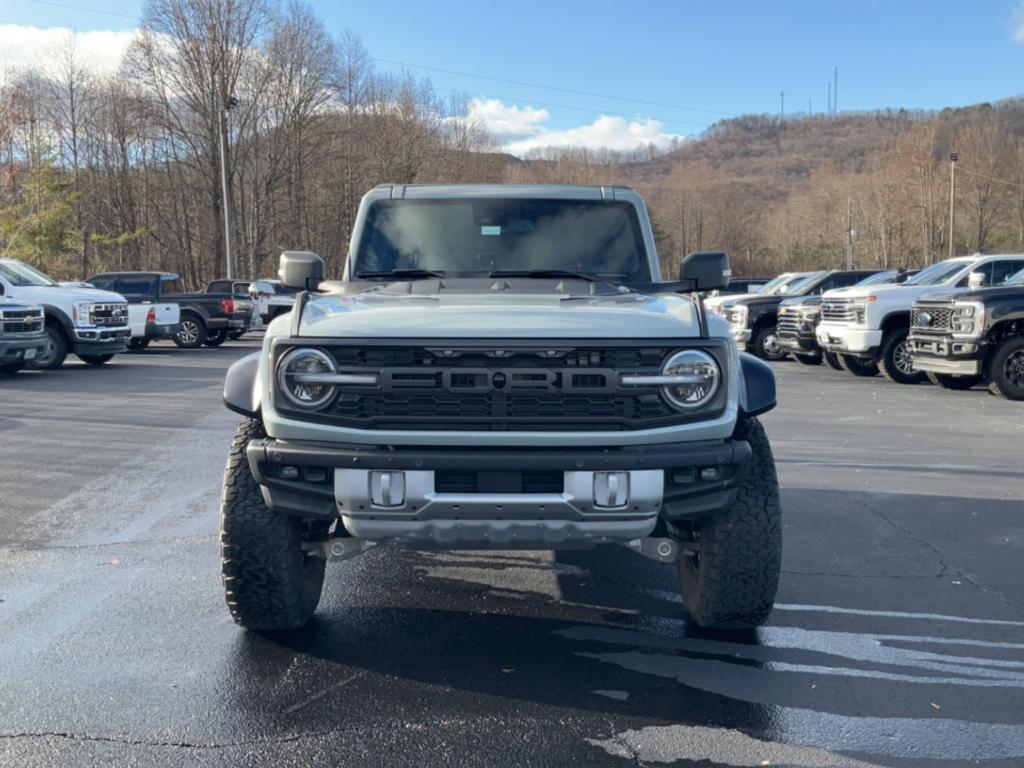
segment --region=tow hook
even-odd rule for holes
[[[679,551],[679,544],[672,539],[648,537],[624,542],[623,545],[650,559],[660,562],[671,563],[676,561]]]
[[[330,561],[345,560],[353,558],[364,553],[377,545],[377,541],[348,537],[342,537],[323,541],[307,543],[303,548],[309,555],[322,558]]]

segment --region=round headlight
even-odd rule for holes
[[[335,392],[335,385],[317,380],[318,376],[334,374],[337,370],[333,359],[321,350],[310,348],[299,348],[286,353],[279,363],[277,377],[279,389],[289,403],[299,408],[310,410],[322,407],[331,399]]]
[[[715,396],[721,383],[721,372],[715,359],[707,353],[699,350],[686,350],[671,355],[663,366],[662,373],[669,376],[679,376],[678,382],[666,385],[663,389],[665,396],[675,408],[685,410],[691,410],[707,405]]]

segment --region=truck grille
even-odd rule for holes
[[[346,386],[326,409],[308,417],[359,429],[503,431],[615,431],[658,427],[709,417],[707,410],[696,414],[680,413],[665,401],[658,386],[621,386],[619,377],[624,373],[659,373],[666,356],[679,347],[667,346],[586,347],[555,342],[549,347],[523,348],[522,343],[501,349],[499,341],[493,346],[468,348],[385,346],[374,347],[348,346],[330,348],[341,373],[373,372],[378,376],[379,386]],[[723,346],[707,349],[717,357],[725,375],[727,355]]]
[[[90,321],[93,326],[100,327],[120,327],[128,324],[128,309],[126,303],[109,303],[103,304],[97,303],[90,306]]]
[[[831,300],[833,301],[823,302],[821,316],[823,322],[846,323],[852,323],[857,320],[855,308],[849,300]]]
[[[802,322],[801,315],[798,311],[790,309],[780,309],[778,316],[777,331],[777,335],[798,335]]]
[[[911,329],[935,332],[946,332],[950,330],[953,310],[951,306],[915,305],[911,313]]]
[[[40,309],[9,309],[0,311],[0,334],[21,334],[38,333],[42,331],[44,326],[44,312]]]

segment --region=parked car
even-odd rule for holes
[[[907,384],[917,383],[927,379],[924,371],[915,370],[908,340],[910,329],[910,314],[914,303],[924,294],[937,289],[966,289],[970,282],[977,287],[997,285],[1024,267],[1024,254],[996,255],[976,254],[943,261],[926,268],[903,284],[855,288],[838,295],[825,294],[822,306],[822,319],[816,330],[819,345],[822,349],[837,353],[844,369],[858,376],[872,376],[880,372],[891,381]]]
[[[830,271],[824,270],[807,274],[803,279],[788,285],[785,291],[769,294],[762,293],[736,297],[722,305],[723,313],[730,323],[733,337],[741,348],[745,348],[763,360],[781,360],[787,356],[788,350],[779,343],[777,327],[779,306],[785,298],[818,295],[827,290],[852,286],[877,270]]]
[[[45,329],[45,317],[43,307],[0,297],[0,374],[9,374],[16,373],[41,355],[45,354],[49,345],[49,339]]]
[[[770,281],[756,293],[763,296],[784,294],[787,290],[810,274],[806,272],[790,272],[781,274]],[[731,303],[738,296],[735,294],[719,294],[711,296],[705,300],[705,306],[707,310],[725,318],[725,306]]]
[[[223,582],[233,620],[253,630],[277,630],[302,626],[311,616],[321,595],[325,559],[350,557],[386,540],[433,548],[576,548],[616,542],[677,569],[683,604],[699,626],[741,628],[761,624],[772,608],[781,566],[781,526],[777,478],[767,436],[755,416],[775,405],[774,377],[768,365],[737,351],[724,322],[701,312],[699,297],[658,291],[660,276],[652,229],[640,196],[625,188],[513,185],[428,186],[380,187],[363,197],[342,282],[323,283],[324,263],[312,253],[285,252],[279,271],[284,285],[300,291],[292,318],[277,318],[268,327],[262,350],[235,363],[226,375],[225,403],[245,417],[230,451],[224,482],[220,533]],[[724,253],[700,253],[684,259],[680,277],[694,293],[723,286],[729,263]]]
[[[247,311],[250,316],[250,321],[247,327],[243,329],[237,329],[229,331],[228,338],[234,340],[242,337],[247,331],[259,328],[261,324],[261,319],[255,308],[255,300],[252,294],[252,281],[228,280],[223,279],[213,281],[207,285],[206,292],[210,294],[215,293],[230,293],[235,301],[236,312],[244,315]]]
[[[1024,400],[1024,269],[997,287],[960,291],[926,293],[912,306],[910,343],[915,371],[924,371],[933,383],[948,389],[967,389],[982,381],[986,381],[992,393],[1014,400]]]
[[[89,278],[86,284],[101,289],[116,292],[125,298],[128,303],[129,322],[131,334],[128,344],[129,351],[139,352],[147,348],[152,341],[173,339],[178,332],[180,324],[180,311],[177,302],[157,301],[154,286],[156,277],[151,273],[124,272],[126,273],[108,273]]]
[[[819,364],[824,360],[832,368],[842,370],[837,357],[833,352],[822,352],[817,342],[816,329],[819,322],[822,296],[819,292],[808,295],[784,299],[779,306],[777,331],[779,345],[789,353],[790,357],[798,362],[810,365]],[[871,275],[856,283],[854,287],[903,283],[919,270],[901,270],[881,271]],[[845,289],[836,289],[831,295],[840,296]]]
[[[177,331],[172,337],[176,345],[183,348],[197,348],[203,345],[214,347],[224,343],[230,331],[245,330],[248,326],[252,313],[251,303],[239,304],[231,293],[188,293],[183,290],[181,279],[178,274],[159,272],[125,272],[121,273],[107,273],[90,278],[90,282],[99,286],[126,277],[138,280],[140,289],[144,283],[146,292],[132,295],[159,304],[177,304],[180,318]]]
[[[61,285],[38,270],[17,260],[0,259],[0,296],[27,303],[38,304],[43,307],[48,346],[29,363],[30,367],[41,369],[55,369],[61,366],[69,353],[73,353],[89,365],[101,365],[113,358],[115,354],[125,351],[130,334],[127,301],[118,294],[93,288]]]
[[[250,286],[250,292],[253,296],[255,307],[263,324],[267,324],[280,315],[290,312],[295,303],[296,291],[282,284],[281,280],[257,280]]]

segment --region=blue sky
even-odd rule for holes
[[[514,3],[461,0],[392,0],[347,2],[311,1],[331,32],[349,27],[361,36],[382,69],[398,69],[391,61],[405,61],[414,73],[430,77],[440,92],[459,91],[479,99],[483,115],[508,138],[568,134],[599,141],[602,131],[586,133],[604,113],[613,124],[604,128],[622,131],[635,124],[664,136],[696,134],[724,115],[777,111],[783,89],[787,113],[823,110],[833,66],[839,65],[839,110],[863,110],[889,107],[934,108],[967,104],[1024,94],[1024,4],[1010,0],[811,2],[719,2],[524,0]],[[75,28],[78,32],[133,29],[143,4],[129,0],[70,0],[45,4],[39,0],[5,0],[0,24]],[[646,104],[481,79],[456,72],[658,103]],[[0,35],[0,62],[11,44]]]

